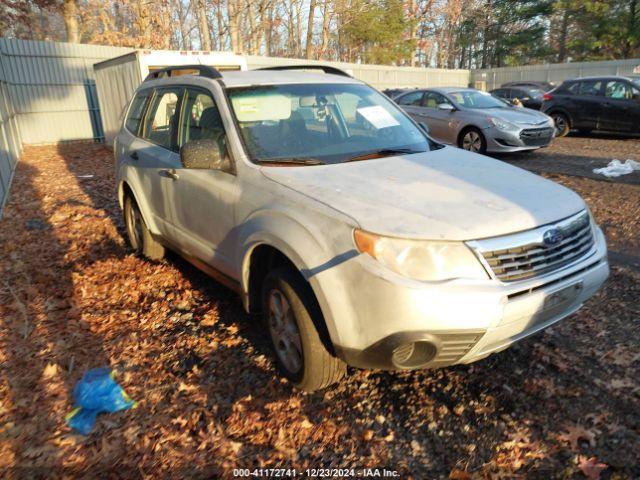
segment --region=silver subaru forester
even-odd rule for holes
[[[183,66],[155,71],[140,85],[129,105],[115,144],[117,190],[130,243],[136,252],[154,260],[162,259],[166,248],[174,250],[219,281],[239,292],[247,312],[261,312],[282,373],[297,387],[310,391],[328,386],[345,375],[347,365],[366,368],[409,369],[439,367],[476,361],[548,326],[573,313],[602,286],[609,273],[605,238],[579,195],[551,181],[487,157],[439,144],[391,101],[368,85],[330,67],[319,67],[326,73],[310,72],[308,67],[220,73],[209,66]]]

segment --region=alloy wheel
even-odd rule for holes
[[[482,140],[480,136],[477,132],[473,131],[469,131],[464,135],[462,145],[465,150],[477,153],[481,151],[482,147]]]
[[[288,371],[293,374],[298,373],[303,368],[302,342],[299,330],[290,304],[285,295],[277,289],[273,289],[269,292],[268,301],[268,326],[276,353],[281,362]]]
[[[128,204],[127,227],[129,237],[131,245],[134,250],[138,250],[142,244],[143,233],[142,226],[142,219],[139,211],[131,200]]]

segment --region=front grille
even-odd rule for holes
[[[584,213],[564,222],[538,229],[539,241],[525,244],[511,246],[497,250],[479,251],[493,272],[496,278],[504,282],[510,282],[542,275],[560,268],[577,260],[591,250],[594,244],[594,239],[588,213]],[[552,230],[561,235],[561,239],[556,244],[549,245],[544,242],[544,233]]]
[[[553,139],[554,129],[549,127],[544,127],[542,128],[534,128],[522,130],[520,134],[520,139],[528,146],[541,146],[546,145]]]

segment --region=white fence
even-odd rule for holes
[[[496,88],[505,83],[514,81],[525,80],[545,81],[558,84],[565,80],[578,77],[608,75],[630,75],[636,67],[640,66],[640,59],[568,63],[499,68],[471,71],[470,76],[471,83],[476,86],[476,82],[485,82],[487,91]]]
[[[314,64],[323,65],[329,65],[346,71],[354,77],[363,81],[380,90],[389,88],[416,87],[458,86],[465,87],[469,84],[470,74],[469,70],[456,70],[370,65],[340,62],[331,62],[295,59],[280,58],[257,56],[246,56],[247,64],[249,69],[280,65]]]

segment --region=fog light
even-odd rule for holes
[[[392,353],[392,362],[396,367],[406,369],[419,368],[426,365],[428,363],[434,358],[437,352],[435,345],[430,342],[424,341],[418,341],[416,342],[406,343],[395,348]]]

